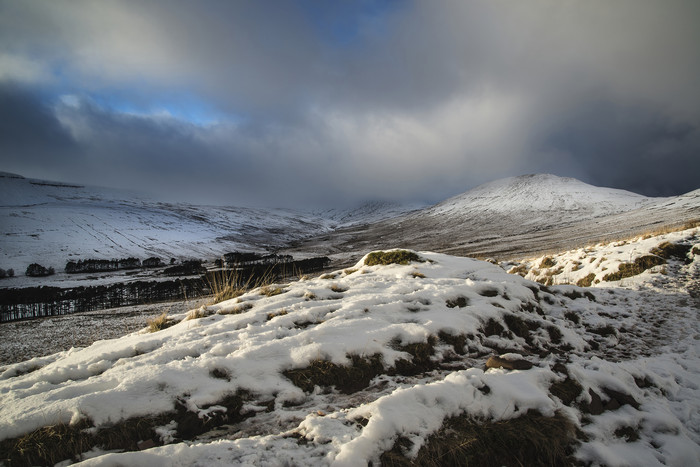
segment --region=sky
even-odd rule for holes
[[[313,0],[164,1],[0,0],[0,170],[30,177],[153,192],[164,199],[202,203],[294,207],[347,205],[367,200],[434,203],[488,181],[521,174],[544,173],[573,177],[595,185],[620,188],[651,196],[676,195],[700,188],[700,5],[697,0],[531,0],[527,1]]]

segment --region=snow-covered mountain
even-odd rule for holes
[[[436,216],[455,216],[466,217],[488,212],[503,214],[526,214],[531,220],[540,222],[544,219],[560,222],[574,215],[578,218],[598,217],[627,211],[644,206],[654,199],[627,191],[593,186],[572,178],[568,178],[547,174],[533,174],[501,179],[481,185],[460,195],[453,197],[425,210],[425,214]],[[532,215],[541,213],[545,216]]]
[[[311,249],[323,254],[350,255],[354,252],[398,246],[416,249],[428,249],[462,255],[496,256],[501,257],[521,256],[553,249],[568,249],[611,238],[623,238],[667,225],[681,225],[687,221],[700,219],[700,196],[697,191],[671,198],[651,198],[622,190],[592,186],[572,178],[565,178],[547,174],[538,174],[507,178],[482,185],[430,207],[376,223],[368,227],[352,227],[341,229],[321,240],[309,239],[301,244],[300,249]]]

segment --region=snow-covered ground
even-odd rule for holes
[[[592,287],[608,287],[614,283],[621,283],[626,286],[631,286],[646,282],[653,276],[658,282],[663,280],[663,276],[668,274],[669,268],[678,269],[678,264],[660,264],[649,268],[644,273],[618,279],[609,276],[618,271],[620,264],[631,264],[637,258],[655,254],[664,254],[659,247],[665,243],[685,245],[681,250],[688,250],[692,248],[695,229],[691,229],[656,235],[645,235],[626,240],[608,243],[601,243],[563,252],[557,252],[514,262],[504,262],[503,267],[528,279],[549,285],[556,284],[577,284]]]
[[[568,285],[543,286],[484,261],[419,251],[420,260],[404,265],[358,265],[316,278],[250,292],[234,300],[171,316],[176,325],[154,333],[140,332],[0,368],[0,435],[5,440],[54,423],[74,424],[95,435],[130,418],[160,415],[151,440],[158,445],[139,452],[104,452],[97,447],[84,456],[84,465],[368,465],[402,438],[405,455],[414,456],[447,418],[462,414],[482,420],[509,420],[537,411],[544,416],[564,415],[580,430],[574,456],[581,461],[607,465],[696,465],[700,463],[700,328],[698,319],[699,233],[697,228],[662,237],[612,246],[599,245],[585,260],[614,270],[618,261],[632,261],[666,240],[691,246],[685,259],[669,258],[666,270],[646,272],[635,278],[584,288]],[[524,369],[485,368],[488,357],[498,355]],[[558,390],[563,383],[577,388],[571,399]],[[612,250],[617,254],[605,260],[595,255]],[[349,381],[343,381],[343,369],[353,367]],[[203,428],[192,434],[192,416]]]

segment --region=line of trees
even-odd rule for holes
[[[0,322],[59,315],[96,310],[197,297],[202,296],[206,291],[202,278],[191,278],[167,281],[137,281],[106,286],[84,286],[68,289],[44,286],[40,287],[0,289]]]
[[[281,263],[290,263],[294,261],[293,257],[289,255],[268,254],[264,255],[256,253],[229,252],[223,255],[221,259],[214,260],[217,267],[223,267],[225,265],[229,267],[237,267],[253,265],[271,265]]]
[[[65,267],[65,272],[69,274],[103,272],[121,270],[136,269],[141,267],[141,262],[138,258],[130,257],[131,258],[106,260],[90,259],[74,261],[72,260],[67,263]]]

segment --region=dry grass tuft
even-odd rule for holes
[[[160,316],[147,320],[148,330],[151,333],[159,331],[167,328],[173,326],[176,322],[168,317],[167,312],[163,312]]]
[[[130,418],[113,424],[96,428],[89,419],[83,419],[74,425],[61,423],[43,427],[22,436],[0,441],[0,460],[9,466],[20,465],[54,465],[65,460],[78,462],[83,460],[82,454],[96,447],[105,450],[132,451],[139,449],[140,440],[155,445],[162,444],[154,429],[173,421],[177,422],[177,438],[191,440],[196,436],[221,425],[239,422],[248,415],[241,413],[245,392],[239,392],[225,396],[214,404],[202,408],[208,408],[214,405],[225,407],[226,411],[218,412],[201,419],[197,413],[189,411],[184,403],[178,399],[175,405],[174,410],[156,415]],[[210,375],[216,378],[228,377],[227,371],[215,369]]]
[[[596,275],[593,273],[589,274],[583,278],[578,280],[576,284],[577,286],[582,287],[590,287],[595,279]]]
[[[285,292],[285,290],[283,287],[268,285],[267,285],[260,288],[260,295],[263,295],[269,297],[275,296],[281,294]]]
[[[248,283],[240,284],[240,278],[236,269],[228,270],[224,269],[207,275],[206,277],[213,295],[213,299],[209,304],[215,304],[238,297],[246,292],[249,285]]]
[[[90,449],[91,445],[82,431],[89,427],[90,423],[84,420],[74,425],[69,425],[62,423],[41,428],[18,438],[3,440],[0,444],[0,450],[3,454],[1,460],[8,463],[5,465],[52,465],[67,459],[79,461],[78,455]]]
[[[200,309],[191,310],[187,315],[185,319],[185,321],[203,318],[211,315],[212,313],[207,311],[204,309],[200,308]]]
[[[523,277],[527,275],[528,271],[528,267],[524,264],[520,264],[518,265],[513,267],[508,271],[506,271],[510,274],[517,274]]]

